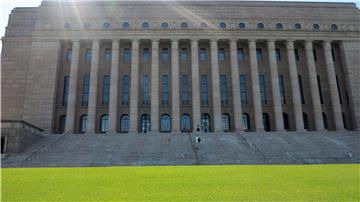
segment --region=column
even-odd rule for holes
[[[217,39],[211,39],[210,43],[211,49],[211,65],[212,85],[212,93],[213,107],[214,127],[214,132],[218,132],[222,131],[221,112],[220,88],[219,70],[218,55],[218,48]]]
[[[249,53],[250,57],[251,75],[252,92],[253,96],[253,103],[255,122],[255,130],[258,131],[264,131],[263,121],[262,116],[262,105],[260,95],[259,78],[258,67],[256,51],[256,40],[249,40]]]
[[[275,48],[275,41],[273,40],[268,40],[267,45],[269,57],[271,80],[272,91],[274,110],[275,120],[276,130],[279,131],[284,131],[284,122],[282,114],[282,105],[280,97],[279,79],[278,76],[278,68],[276,59]]]
[[[171,53],[172,59],[171,58],[172,68],[171,72],[172,76],[172,125],[172,131],[175,132],[179,132],[180,130],[180,116],[179,95],[179,64],[178,43],[178,39],[172,39],[171,43],[172,45]]]
[[[132,39],[132,44],[131,65],[131,76],[130,97],[130,131],[133,132],[137,132],[138,127],[138,98],[139,78],[139,41],[138,39],[134,39],[133,41]]]
[[[234,120],[235,132],[239,132],[243,131],[242,120],[242,108],[240,96],[240,90],[239,71],[238,67],[237,46],[237,41],[236,39],[232,39],[231,41],[230,39],[230,54],[231,66],[232,86],[233,100]]]
[[[201,115],[200,100],[199,73],[198,52],[198,39],[192,39],[191,42],[191,61],[192,81],[192,109],[193,115],[192,119],[193,123],[193,132],[195,132],[197,128],[197,125],[201,126]]]
[[[326,66],[329,84],[331,99],[333,115],[335,123],[336,130],[344,130],[344,126],[343,122],[341,106],[339,98],[338,87],[337,88],[336,76],[331,50],[331,42],[329,41],[324,41],[322,45],[323,45],[324,54],[325,56]]]
[[[319,92],[316,69],[314,59],[313,50],[313,46],[312,41],[309,40],[305,42],[306,56],[307,60],[308,72],[310,82],[310,86],[312,102],[314,116],[315,122],[315,126],[316,130],[324,130],[324,125],[323,121],[321,104],[320,99]]]
[[[72,54],[70,71],[69,90],[67,106],[66,120],[65,131],[68,132],[72,133],[74,132],[75,114],[76,102],[77,80],[78,74],[79,56],[80,42],[77,40],[72,42]]]
[[[286,42],[287,52],[288,62],[289,68],[289,72],[291,84],[292,98],[294,112],[295,120],[295,127],[297,131],[305,131],[304,126],[303,117],[302,112],[303,114],[302,107],[301,98],[299,86],[298,76],[296,63],[295,59],[294,48],[294,43],[291,39]]]
[[[152,49],[151,53],[152,57],[151,62],[152,60],[151,67],[151,118],[151,131],[158,132],[159,132],[159,40],[157,39],[153,39],[152,42]]]
[[[110,88],[110,92],[109,113],[109,132],[112,133],[116,133],[117,129],[117,113],[118,93],[118,82],[119,62],[119,41],[115,39],[116,40],[112,40],[112,45],[111,66],[111,73]]]
[[[92,55],[91,59],[90,80],[89,94],[88,111],[88,132],[91,133],[95,133],[96,119],[96,115],[97,97],[97,93],[98,73],[99,53],[100,44],[99,40],[93,40],[92,43]]]

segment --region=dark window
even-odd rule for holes
[[[226,23],[222,22],[219,24],[220,28],[226,28]]]
[[[303,113],[303,119],[304,125],[304,129],[308,130],[309,128],[309,126],[308,117],[306,113]]]
[[[1,154],[5,153],[6,150],[5,145],[5,137],[1,137]]]
[[[202,114],[201,117],[201,131],[208,132],[212,131],[211,130],[211,127],[210,116],[207,114]]]
[[[189,105],[189,89],[188,76],[186,75],[182,75],[181,80],[181,96],[182,104],[186,106]]]
[[[239,28],[244,29],[245,27],[245,23],[239,23]]]
[[[65,130],[66,119],[66,115],[62,115],[60,118],[59,123],[59,133],[63,133]]]
[[[108,130],[108,120],[109,122],[108,115],[106,114],[104,115],[102,115],[100,119],[100,132],[102,133],[106,133]]]
[[[124,61],[129,62],[131,59],[131,53],[129,48],[125,48],[124,51]]]
[[[265,76],[263,75],[259,75],[260,92],[261,98],[261,103],[263,104],[267,104],[266,86],[265,85]]]
[[[247,113],[243,113],[242,115],[243,125],[244,130],[249,130],[250,128],[250,122],[249,115]]]
[[[230,116],[227,114],[222,114],[222,121],[223,131],[225,132],[230,131]]]
[[[289,130],[289,123],[288,114],[286,113],[281,114],[283,115],[284,127],[284,129]]]
[[[324,113],[322,113],[323,120],[324,128],[324,129],[328,129],[327,118],[326,114]]]
[[[228,105],[228,99],[227,84],[227,80],[226,75],[222,75],[220,76],[221,92],[221,101],[222,105]]]
[[[263,126],[265,131],[270,131],[270,122],[269,115],[267,113],[263,113]]]
[[[181,28],[185,28],[183,29],[188,28],[188,24],[184,22],[182,23],[181,24]]]
[[[319,24],[313,24],[313,29],[318,30],[319,30],[320,27]]]
[[[201,101],[202,105],[207,105],[209,104],[208,99],[208,82],[207,75],[201,75]]]
[[[257,25],[259,29],[263,29],[264,28],[264,24],[262,23],[258,23]]]
[[[171,132],[171,123],[170,116],[167,114],[163,114],[165,115],[162,115],[160,119],[161,119],[160,122],[160,131],[163,132]]]
[[[147,22],[143,22],[142,25],[143,28],[145,29],[149,28],[149,23]]]
[[[65,106],[66,106],[68,101],[69,85],[69,76],[64,76],[63,90],[63,94],[62,105]]]
[[[199,51],[200,57],[200,61],[206,61],[207,57],[206,50],[205,48],[200,48],[200,53]]]
[[[147,114],[143,114],[140,119],[140,132],[143,133],[149,132],[151,128],[150,116]]]
[[[299,87],[301,98],[302,104],[305,104],[304,94],[303,90],[302,79],[301,75],[298,75],[298,81]]]
[[[102,100],[102,105],[107,105],[109,104],[109,100],[110,86],[110,76],[108,75],[104,75],[103,79]]]
[[[337,87],[339,98],[340,104],[342,104],[342,98],[340,90],[340,86],[337,74],[336,76]]]
[[[168,105],[169,103],[169,86],[168,75],[163,75],[162,78],[162,104],[164,105]]]
[[[276,26],[277,29],[282,29],[283,27],[284,26],[280,23],[277,23]]]
[[[161,22],[161,28],[168,28],[168,23],[167,22],[163,22],[162,24]]]
[[[143,98],[142,103],[145,105],[149,105],[149,77],[148,75],[144,75],[143,78]]]
[[[191,130],[191,123],[190,116],[187,114],[183,114],[181,117],[181,131],[184,132],[190,132]]]
[[[336,24],[332,24],[331,26],[331,30],[334,31],[335,31],[339,28],[338,27]]]
[[[88,121],[88,116],[86,115],[82,115],[80,118],[80,133],[83,133],[87,131]]]
[[[280,94],[282,101],[283,104],[286,104],[285,93],[284,79],[283,75],[279,75],[279,80]]]
[[[125,133],[129,131],[130,121],[129,119],[129,115],[123,115],[122,117],[121,115],[120,122],[120,132]]]
[[[111,61],[111,49],[110,48],[106,48],[105,51],[104,56],[104,60],[107,62]]]
[[[332,59],[334,62],[335,60],[335,58],[334,49],[331,49]]]
[[[103,25],[103,29],[109,29],[110,28],[110,24],[108,23],[104,23]]]
[[[317,54],[315,49],[313,49],[313,56],[315,61],[317,61]]]
[[[72,54],[72,49],[68,49],[66,53],[66,60],[67,62],[71,62]]]
[[[299,53],[298,49],[294,49],[294,52],[296,61],[299,61]]]
[[[321,84],[320,76],[318,74],[317,76],[317,80],[319,93],[321,104],[324,104],[323,101],[322,91]]]
[[[122,28],[126,28],[124,29],[129,28],[130,24],[127,22],[125,22],[122,24]]]
[[[276,58],[278,62],[281,61],[281,53],[280,48],[277,48],[275,49],[276,53]]]
[[[244,60],[244,52],[243,48],[238,48],[237,51],[238,60],[241,64]]]
[[[85,75],[84,77],[83,75],[83,86],[82,101],[82,106],[88,106],[89,96],[90,79],[90,76],[89,75]]]
[[[225,49],[224,48],[220,48],[219,51],[219,60],[221,61],[225,61]]]
[[[150,60],[150,53],[149,48],[144,48],[143,51],[143,60],[146,61]]]
[[[296,23],[295,25],[295,29],[301,29],[301,24],[300,23]]]
[[[90,49],[86,49],[84,57],[85,61],[91,61],[91,50]]]
[[[262,49],[261,48],[257,48],[256,51],[257,59],[258,61],[262,60],[263,56],[262,55]]]
[[[345,129],[347,129],[347,126],[346,117],[344,113],[342,113],[343,124]]]
[[[162,61],[167,62],[169,59],[169,53],[168,48],[163,48],[161,54]]]
[[[122,96],[122,105],[124,106],[128,106],[129,100],[129,77],[128,75],[124,75],[123,78]]]
[[[246,81],[246,76],[243,74],[241,74],[240,77],[240,91],[241,103],[243,106],[248,104],[247,92]]]
[[[188,59],[188,53],[186,48],[182,48],[181,51],[181,60],[183,61],[187,61]]]

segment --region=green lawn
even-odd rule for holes
[[[81,168],[37,168],[15,169],[1,169],[2,175],[2,201],[105,201],[109,200],[116,201],[356,201],[360,201],[359,174],[359,165],[277,165],[275,166],[168,166],[146,167],[103,167]]]

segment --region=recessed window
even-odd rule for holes
[[[148,100],[150,100],[149,91],[149,77],[148,75],[144,75],[143,78],[143,97],[142,101],[143,105],[149,105],[150,101]]]
[[[263,29],[264,28],[264,24],[262,23],[258,23],[257,26],[259,29]]]
[[[313,29],[318,30],[319,30],[320,27],[319,24],[313,24]]]
[[[104,59],[106,62],[110,62],[111,58],[111,49],[110,48],[106,48],[104,54]]]
[[[220,28],[224,29],[225,27],[226,29],[226,23],[222,22],[219,24]]]
[[[279,23],[277,23],[276,26],[277,29],[282,29],[283,28],[283,24]]]
[[[181,60],[183,61],[187,61],[188,59],[188,53],[186,48],[182,48],[181,51]]]
[[[162,61],[167,62],[169,59],[169,53],[168,48],[163,48],[161,54]]]
[[[82,96],[82,106],[88,106],[89,94],[90,77],[89,75],[85,75],[84,77],[83,75],[83,87],[82,91],[83,89]]]
[[[65,29],[70,29],[70,23],[65,23],[64,26]]]
[[[244,52],[243,48],[238,48],[237,51],[238,60],[241,64],[244,60]]]
[[[162,24],[161,22],[161,28],[168,28],[168,23],[167,22],[163,22]]]
[[[106,133],[108,130],[109,118],[107,114],[103,115],[102,114],[100,121],[101,121],[100,124],[100,132],[102,133]]]
[[[220,82],[221,98],[221,104],[224,105],[228,105],[228,98],[227,83],[227,79],[226,75],[220,75]]]
[[[90,24],[88,23],[84,23],[83,27],[86,29],[89,29],[90,28]]]
[[[338,29],[338,26],[336,24],[332,24],[331,26],[331,30],[334,31]]]
[[[103,81],[102,98],[102,105],[106,105],[106,107],[109,103],[110,86],[110,76],[108,75],[104,75],[103,77]]]
[[[123,76],[123,80],[122,85],[123,83],[122,90],[122,105],[124,106],[128,106],[129,102],[129,76],[127,75],[125,75]]]
[[[301,24],[300,23],[296,23],[295,25],[295,29],[301,29]]]
[[[129,28],[129,26],[130,26],[128,22],[124,22],[122,25],[122,28],[126,28],[124,29]]]
[[[125,48],[124,51],[124,61],[129,62],[131,58],[131,53],[129,48]]]
[[[162,104],[164,105],[168,105],[169,103],[169,82],[168,75],[163,75],[162,78]]]
[[[207,26],[207,24],[205,23],[201,23],[201,25],[199,25],[203,28],[206,28]]]
[[[202,62],[206,61],[207,56],[206,53],[206,49],[204,48],[200,48],[199,57],[200,57],[200,61],[204,61]]]
[[[149,48],[144,48],[143,51],[143,60],[146,61],[150,60],[150,53]]]
[[[209,104],[208,93],[208,79],[206,73],[205,75],[201,75],[200,82],[201,83],[200,90],[201,104],[203,105],[207,105]]]
[[[245,27],[245,23],[239,23],[239,28],[244,29]]]
[[[275,50],[277,62],[281,61],[281,52],[279,48],[276,48]]]
[[[104,23],[103,26],[104,29],[109,29],[110,27],[110,23]]]
[[[143,22],[142,24],[142,28],[147,29],[149,28],[149,23],[147,22]]]
[[[219,60],[221,61],[225,61],[225,49],[224,48],[220,48],[219,51],[218,55],[219,53]]]
[[[257,48],[256,51],[257,60],[259,61],[263,59],[262,50],[261,48]]]
[[[66,62],[71,62],[72,54],[72,49],[68,49],[66,53]]]
[[[189,104],[189,87],[188,76],[186,75],[182,75],[181,80],[181,101],[183,106],[188,106]]]
[[[188,24],[184,22],[182,23],[181,24],[181,28],[188,28]]]

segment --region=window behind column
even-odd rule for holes
[[[186,48],[182,48],[181,51],[181,61],[187,61],[188,59],[188,53]]]
[[[149,61],[150,59],[150,53],[149,48],[144,48],[143,51],[143,60],[145,61]]]
[[[189,104],[189,91],[188,76],[186,75],[182,75],[181,78],[181,97],[182,103],[184,106],[188,106]]]
[[[276,53],[276,58],[278,62],[281,61],[281,53],[280,48],[277,48],[275,49]]]
[[[219,51],[219,60],[221,61],[225,61],[225,49],[224,48],[220,48]]]
[[[259,75],[260,90],[261,102],[263,104],[267,104],[266,86],[265,85],[265,76],[263,75]]]
[[[72,49],[67,49],[66,56],[66,62],[71,62],[72,56]]]
[[[238,60],[241,64],[244,60],[244,52],[243,48],[238,48],[237,51]]]
[[[222,105],[228,105],[228,100],[227,85],[227,80],[226,75],[222,75],[220,76],[221,90],[221,101]]]
[[[90,49],[86,49],[84,57],[85,61],[91,61],[91,50]]]
[[[84,77],[83,75],[83,86],[82,101],[82,106],[88,106],[89,95],[89,91],[90,77],[89,75],[85,75]]]
[[[285,93],[284,79],[283,75],[279,75],[278,77],[279,81],[280,93],[281,99],[283,104],[286,104]]]
[[[200,48],[199,55],[200,61],[205,62],[207,58],[206,49],[207,48]]]
[[[167,62],[169,59],[169,53],[168,48],[163,48],[161,54],[161,58],[163,62]]]
[[[144,75],[143,78],[143,98],[142,103],[145,105],[149,105],[149,77],[148,75]]]
[[[243,74],[241,74],[240,77],[240,88],[241,102],[242,106],[246,106],[248,103],[247,93],[246,80],[246,76]]]
[[[208,99],[208,80],[207,75],[201,75],[201,104],[203,105],[207,105],[209,104]]]
[[[162,104],[164,105],[168,105],[169,103],[169,94],[168,75],[163,75],[162,78]]]
[[[302,82],[302,78],[301,75],[298,75],[298,81],[299,87],[301,98],[302,104],[305,104],[304,94]]]
[[[321,104],[324,104],[323,99],[322,90],[320,77],[321,76],[317,75],[317,80],[319,93],[320,99]]]
[[[63,94],[62,105],[65,106],[66,106],[68,101],[69,85],[69,76],[64,76],[63,87]]]
[[[124,61],[126,62],[130,62],[131,58],[131,52],[129,48],[125,48],[124,51]]]
[[[128,106],[129,100],[129,76],[127,75],[123,75],[123,80],[122,95],[122,105],[124,106]]]
[[[104,54],[104,58],[105,62],[110,62],[111,60],[111,49],[110,48],[106,48]]]
[[[261,48],[257,48],[256,51],[257,60],[259,61],[262,60],[263,57],[262,53],[262,49]]]
[[[104,75],[103,79],[102,100],[102,105],[107,105],[109,104],[109,100],[110,84],[110,76],[108,75]]]
[[[298,49],[294,49],[294,53],[296,61],[299,61],[299,53]]]

